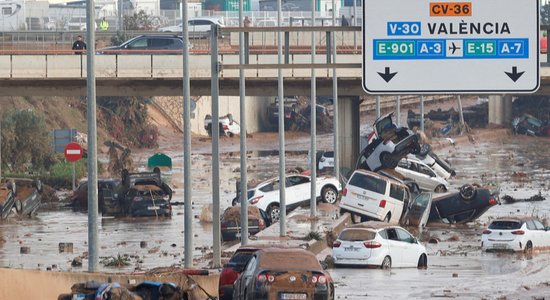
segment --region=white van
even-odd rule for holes
[[[396,224],[399,222],[404,208],[408,204],[410,196],[407,186],[402,182],[368,171],[360,169],[354,171],[342,192],[342,196],[340,204],[340,213],[350,212],[352,216],[356,215],[360,215],[362,220],[376,220]]]

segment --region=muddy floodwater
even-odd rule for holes
[[[430,226],[424,230],[441,240],[439,244],[427,244],[429,269],[425,270],[404,270],[394,269],[390,271],[355,269],[336,269],[330,271],[336,283],[336,296],[351,299],[416,298],[457,296],[475,299],[497,297],[501,291],[511,293],[518,289],[518,285],[533,286],[547,280],[550,274],[550,253],[537,254],[529,258],[517,255],[481,254],[479,244],[482,229],[490,219],[499,216],[523,214],[534,214],[550,219],[550,139],[510,135],[488,141],[478,140],[473,144],[467,142],[435,152],[449,160],[457,171],[457,177],[450,182],[454,188],[466,183],[480,183],[499,186],[502,195],[509,195],[519,198],[528,198],[540,192],[547,200],[540,202],[504,204],[493,207],[475,223],[468,226]],[[87,259],[83,260],[83,267],[71,267],[71,260],[87,252],[87,214],[63,208],[49,209],[41,208],[33,219],[11,219],[0,224],[0,267],[87,271]],[[100,264],[100,271],[122,272],[183,264],[183,205],[175,205],[172,219],[122,219],[102,218],[99,227],[100,258],[129,255],[128,267],[112,269]],[[211,203],[211,157],[206,154],[197,154],[192,157],[193,170],[194,258],[198,258],[204,253],[209,252],[212,244],[211,223],[201,222],[199,218],[204,207]],[[229,206],[235,194],[235,183],[239,175],[238,153],[221,154],[221,210]],[[278,176],[278,157],[269,152],[251,152],[248,162],[250,180],[260,180]],[[183,202],[182,153],[172,152],[175,167],[169,177],[175,191],[173,202]],[[287,153],[287,167],[307,166],[307,151]],[[73,243],[73,253],[59,253],[59,243]],[[21,246],[30,247],[30,254],[20,254]],[[310,137],[305,137],[299,143],[307,145]],[[331,136],[326,136],[322,142],[330,144]]]

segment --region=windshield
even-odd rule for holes
[[[522,225],[522,223],[517,221],[494,221],[490,224],[489,229],[498,230],[511,230],[520,229]]]
[[[386,181],[381,179],[370,176],[360,173],[355,173],[350,180],[348,184],[354,186],[372,191],[381,194],[385,194],[386,186]]]
[[[375,232],[369,230],[357,229],[349,229],[341,232],[339,236],[339,239],[343,241],[364,241],[371,240],[375,238],[376,234]]]

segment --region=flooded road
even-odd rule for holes
[[[540,191],[547,201],[529,203],[523,202],[493,207],[469,228],[444,227],[428,228],[429,234],[440,237],[441,243],[427,245],[429,253],[427,270],[406,270],[394,269],[390,271],[355,269],[336,269],[330,271],[336,283],[336,297],[351,299],[422,298],[459,294],[466,299],[477,299],[486,295],[498,296],[498,291],[515,291],[522,285],[531,286],[547,279],[550,275],[548,266],[550,254],[539,254],[530,259],[520,256],[501,256],[494,254],[482,254],[478,248],[483,226],[492,218],[512,214],[537,214],[543,218],[550,216],[550,146],[548,139],[519,136],[506,136],[490,143],[478,140],[476,144],[464,143],[437,152],[441,157],[449,159],[457,171],[457,178],[450,183],[456,188],[465,183],[498,184],[501,188],[501,196],[505,194],[520,198],[527,198]],[[88,250],[87,241],[87,215],[67,209],[48,210],[40,209],[36,217],[31,219],[12,219],[0,225],[0,267],[87,271],[87,259],[83,260],[83,267],[71,267],[73,257],[84,255]],[[119,272],[183,265],[183,205],[176,205],[171,219],[102,219],[99,228],[100,258],[122,255],[129,255],[129,265],[122,268],[109,268],[100,263],[100,271]],[[201,223],[199,216],[203,208],[211,203],[211,156],[203,154],[192,155],[193,172],[194,257],[198,258],[212,247],[211,223]],[[235,194],[235,183],[239,176],[239,156],[233,153],[221,154],[221,210],[229,206]],[[249,180],[260,180],[277,176],[278,158],[270,153],[252,153],[248,160]],[[175,151],[166,153],[174,158],[174,168],[170,177],[175,191],[173,202],[183,202],[182,154]],[[287,156],[287,168],[307,166],[307,153],[295,152]],[[74,243],[73,253],[59,253],[59,243]],[[304,137],[303,141],[293,142],[293,145],[307,145],[309,137]],[[22,246],[30,247],[30,253],[21,255],[20,250]],[[453,235],[459,235],[459,241],[446,241]],[[326,136],[324,143],[330,143],[330,136]]]
[[[482,232],[490,220],[496,217],[515,215],[536,215],[543,219],[550,219],[550,139],[520,136],[506,136],[490,143],[479,141],[475,144],[458,145],[436,153],[443,157],[448,158],[457,172],[457,178],[450,183],[454,187],[458,187],[465,183],[480,183],[500,186],[501,196],[508,195],[518,198],[528,198],[540,192],[547,200],[539,202],[519,202],[512,204],[504,204],[493,207],[474,223],[467,226],[430,225],[426,230],[429,236],[438,238],[441,242],[434,244],[425,244],[428,252],[428,270],[411,269],[371,270],[348,268],[330,270],[336,285],[336,298],[344,299],[416,299],[439,298],[468,299],[500,299],[504,295],[513,295],[512,299],[544,299],[535,297],[549,297],[548,280],[550,276],[550,253],[537,253],[530,257],[519,254],[481,253],[480,244]]]

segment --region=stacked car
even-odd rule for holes
[[[369,143],[360,154],[356,167],[343,190],[340,205],[341,213],[350,212],[354,221],[358,218],[362,221],[373,220],[406,225],[424,226],[428,220],[452,223],[461,223],[471,221],[479,217],[492,206],[499,203],[498,191],[469,184],[464,185],[457,191],[450,191],[450,186],[447,180],[456,174],[447,162],[441,159],[432,151],[429,145],[420,145],[419,136],[407,128],[396,126],[392,120],[392,112],[377,119],[373,125],[374,129],[368,138]],[[420,190],[439,193],[436,197],[428,193],[421,193]]]

